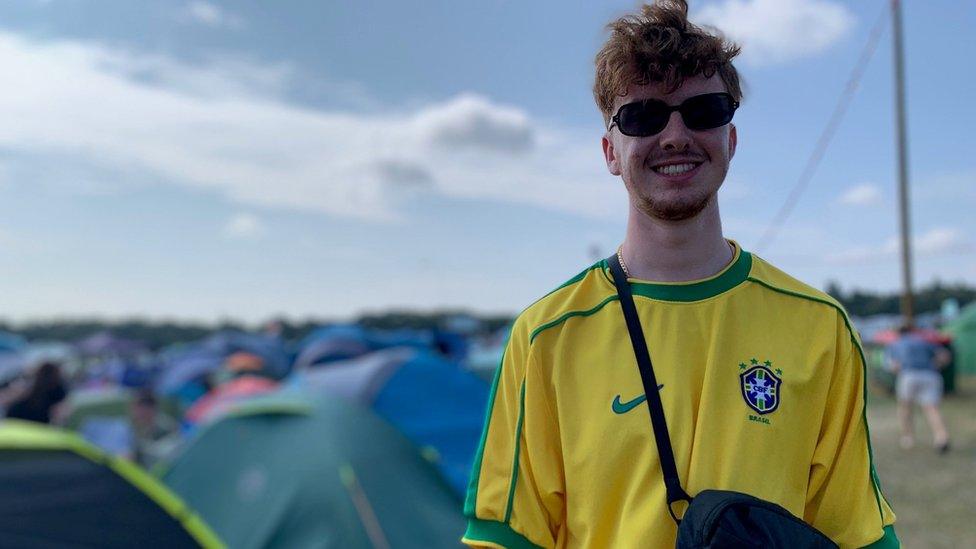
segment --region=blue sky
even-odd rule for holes
[[[25,0],[0,3],[0,318],[15,320],[89,316],[260,320],[273,316],[338,318],[392,308],[464,308],[485,312],[514,313],[616,246],[623,235],[626,201],[622,183],[607,174],[600,150],[602,122],[591,96],[593,56],[604,38],[603,24],[637,5],[632,2],[281,2]],[[719,26],[745,47],[738,66],[746,82],[746,100],[736,116],[740,144],[720,199],[726,234],[752,250],[793,187],[886,0],[715,0],[692,3],[693,19]],[[976,282],[976,173],[972,61],[976,11],[969,2],[905,2],[912,196],[917,281]],[[808,283],[888,291],[899,287],[890,24],[882,42],[819,169],[775,243],[759,254]]]

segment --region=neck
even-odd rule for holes
[[[631,203],[626,235],[621,251],[631,277],[641,279],[662,282],[679,282],[708,278],[718,273],[730,263],[734,254],[723,235],[717,202],[713,199],[711,203],[694,218],[677,222],[660,220],[647,215]]]

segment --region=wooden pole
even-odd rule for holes
[[[904,53],[902,30],[901,0],[891,0],[893,21],[896,111],[897,129],[898,161],[899,217],[901,244],[902,275],[903,291],[901,301],[901,312],[906,323],[913,324],[914,312],[911,241],[908,171],[908,153],[905,100]]]

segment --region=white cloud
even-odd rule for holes
[[[974,250],[974,243],[970,240],[958,229],[945,227],[937,227],[912,238],[912,255],[916,258],[920,256],[934,256],[962,252],[970,252]],[[900,256],[900,241],[899,237],[891,236],[883,244],[872,247],[856,247],[827,256],[827,260],[832,263],[864,263],[894,260]]]
[[[467,94],[412,110],[365,114],[303,108],[282,99],[295,74],[286,67],[215,58],[207,66],[187,65],[170,58],[117,53],[93,44],[77,42],[43,43],[0,31],[0,145],[16,154],[40,156],[55,162],[64,157],[88,161],[101,172],[150,174],[153,180],[216,193],[241,205],[323,212],[329,215],[381,221],[398,220],[399,205],[419,188],[450,197],[513,202],[590,216],[618,215],[626,197],[610,191],[596,137],[575,135],[538,123],[521,110]]]
[[[920,254],[933,254],[948,253],[965,250],[971,248],[971,245],[959,230],[952,228],[937,228],[929,231],[922,235],[915,238],[913,242],[914,250]]]
[[[263,221],[255,215],[248,213],[238,213],[229,220],[223,228],[222,233],[225,237],[239,239],[248,239],[258,237],[266,233],[267,229]]]
[[[242,30],[245,26],[244,20],[239,16],[209,2],[201,0],[195,0],[188,3],[185,7],[183,14],[190,20],[208,26],[216,28],[227,28],[235,30]]]
[[[855,22],[855,15],[841,3],[830,0],[723,0],[705,6],[692,15],[692,21],[716,27],[743,47],[742,58],[747,63],[759,66],[781,64],[816,55],[828,49],[851,31]]]
[[[839,204],[847,206],[873,206],[882,203],[882,194],[880,189],[877,185],[866,183],[849,188],[838,199]]]
[[[424,110],[415,119],[419,132],[432,142],[447,148],[462,148],[485,149],[516,153],[523,152],[534,144],[534,136],[529,117],[523,112],[517,109],[492,104],[484,98],[473,94],[463,94],[448,103]]]
[[[298,70],[290,63],[260,64],[254,63],[247,59],[223,55],[210,55],[202,64],[194,65],[178,61],[170,57],[156,54],[145,54],[133,55],[118,51],[97,50],[97,69],[106,73],[120,76],[135,82],[210,99],[233,97],[280,97],[298,79]]]

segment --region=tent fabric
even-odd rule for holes
[[[357,325],[333,325],[316,329],[303,338],[297,347],[297,355],[294,362],[294,370],[306,369],[313,366],[350,359],[363,355],[371,350],[367,329]]]
[[[288,373],[290,363],[282,341],[273,337],[242,332],[224,331],[192,344],[169,349],[162,354],[163,371],[156,383],[156,389],[163,394],[177,394],[182,392],[184,388],[221,369],[226,359],[234,353],[243,352],[254,354],[264,360],[266,374],[279,380]]]
[[[0,331],[0,352],[17,352],[22,350],[28,345],[25,339],[19,335],[4,331]]]
[[[278,382],[262,377],[250,375],[245,375],[229,381],[217,387],[196,401],[184,414],[184,420],[194,424],[212,420],[220,415],[237,401],[273,391],[279,386]]]
[[[106,386],[97,388],[77,389],[69,393],[67,400],[68,414],[64,421],[64,426],[72,430],[78,430],[86,420],[93,418],[127,418],[129,413],[129,406],[134,394],[132,390],[119,387]],[[158,407],[160,412],[175,420],[179,417],[179,410],[176,402],[167,398],[160,398]]]
[[[141,342],[118,337],[108,332],[101,332],[90,336],[81,341],[77,344],[77,348],[82,355],[91,357],[100,356],[133,356],[138,355],[147,351],[147,347]]]
[[[328,363],[346,360],[360,356],[369,352],[370,348],[366,342],[356,339],[341,337],[315,340],[301,350],[295,360],[294,370],[302,370]]]
[[[424,330],[403,329],[393,330],[371,330],[358,325],[333,325],[315,329],[299,343],[294,368],[298,370],[352,359],[373,351],[398,347],[407,347],[419,350],[431,349],[438,343],[432,332]]]
[[[4,546],[41,548],[84,547],[122,548],[127,547],[190,547],[223,548],[223,544],[202,520],[168,489],[130,462],[108,456],[75,435],[52,427],[13,420],[0,421],[0,538]]]
[[[386,382],[399,367],[416,356],[417,352],[412,349],[396,348],[374,352],[355,359],[336,362],[325,368],[318,368],[305,371],[296,370],[295,381],[318,392],[327,392],[369,406],[375,400],[376,396]]]
[[[457,547],[464,525],[460,502],[431,467],[402,436],[378,418],[339,399],[311,399],[294,391],[280,391],[237,404],[231,413],[203,428],[163,475],[164,482],[200,512],[230,546],[240,549],[370,547],[378,535],[390,547],[415,548]],[[378,529],[368,529],[369,514],[375,515]]]
[[[913,333],[928,342],[937,345],[944,345],[951,342],[951,338],[933,329],[920,328],[913,331]],[[875,333],[872,338],[872,342],[884,345],[888,345],[899,339],[899,331],[890,329],[888,330],[882,330]]]
[[[953,348],[955,364],[958,372],[964,374],[976,374],[976,303],[972,303],[964,308],[960,313],[958,317],[945,327],[945,331],[953,335]]]
[[[299,382],[312,391],[340,396],[371,409],[405,435],[420,449],[433,448],[438,456],[438,468],[458,495],[463,495],[466,490],[475,452],[481,436],[489,393],[489,385],[480,377],[433,353],[406,348],[396,348],[375,352],[356,359],[306,373]]]
[[[223,357],[215,353],[195,352],[189,352],[165,359],[164,370],[156,384],[157,390],[164,394],[176,394],[185,386],[218,370],[223,362]]]
[[[463,495],[466,491],[474,457],[482,432],[490,387],[483,379],[430,353],[421,353],[412,360],[402,365],[390,378],[378,393],[372,407],[375,412],[395,426],[419,447],[436,449],[439,457],[438,467],[457,494]]]
[[[219,355],[223,359],[235,353],[247,352],[258,356],[265,361],[265,370],[267,374],[278,379],[282,378],[287,374],[290,365],[283,341],[279,338],[271,336],[237,331],[224,331],[206,338],[200,345],[200,349]]]

